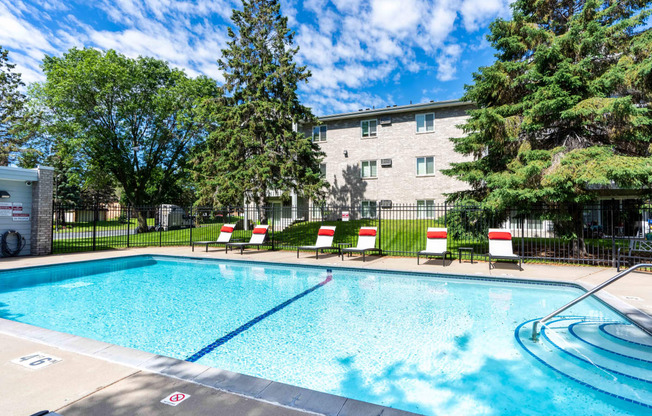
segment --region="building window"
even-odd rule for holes
[[[374,161],[362,161],[361,164],[361,174],[362,178],[376,178],[377,176],[377,161],[373,160]]]
[[[435,171],[434,162],[434,156],[428,157],[417,157],[417,176],[423,176],[434,175]]]
[[[421,133],[432,132],[434,131],[434,120],[435,116],[434,113],[430,113],[426,114],[420,114],[416,115],[417,133]]]
[[[319,165],[320,169],[320,178],[326,178],[326,165],[327,164],[323,163]]]
[[[417,219],[428,219],[435,218],[435,207],[434,200],[417,200]]]
[[[377,201],[372,201],[366,200],[361,202],[361,214],[362,218],[375,218],[377,214]]]
[[[321,126],[317,126],[313,127],[312,134],[312,139],[315,143],[320,141],[322,142],[326,141],[327,137],[327,126],[323,125]]]
[[[363,138],[376,137],[377,135],[377,120],[366,120],[361,122],[362,139]]]

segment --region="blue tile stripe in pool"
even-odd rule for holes
[[[516,328],[514,334],[516,340],[520,347],[541,364],[559,374],[583,386],[593,390],[624,401],[642,406],[646,408],[652,409],[652,406],[642,402],[637,401],[611,393],[584,382],[561,371],[550,365],[530,351],[522,342],[519,335],[520,329],[524,326],[536,321],[538,319],[532,319],[521,324]]]
[[[230,340],[263,320],[288,306],[298,300],[304,297],[328,283],[332,280],[332,269],[327,269],[327,278],[323,281],[291,298],[258,316],[220,338],[188,357],[185,361],[195,362],[204,356]]]

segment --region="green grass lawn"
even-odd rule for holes
[[[130,247],[156,246],[190,246],[191,234],[193,241],[213,241],[218,238],[222,223],[204,224],[192,229],[183,229],[159,232],[151,232],[125,236],[98,237],[95,242],[97,250],[122,248],[127,247],[127,240]],[[319,227],[323,225],[337,226],[334,238],[334,243],[349,243],[355,247],[359,228],[363,226],[379,226],[377,219],[368,220],[309,222],[298,223],[273,234],[275,249],[295,250],[297,246],[311,245],[315,243]],[[382,220],[379,229],[379,238],[382,242],[382,249],[385,254],[414,257],[418,251],[425,249],[427,227],[443,226],[430,218],[422,220]],[[548,261],[550,250],[555,249],[555,257],[567,257],[573,243],[560,239],[526,238],[522,240],[526,248],[526,255],[546,259],[537,261]],[[474,238],[462,240],[453,240],[449,234],[448,249],[456,259],[458,254],[458,247],[473,247],[475,256],[480,258],[488,252],[488,242],[486,238]],[[93,249],[93,238],[54,241],[54,253],[86,251]],[[586,239],[585,241],[594,253],[589,255],[602,255],[613,250],[612,241],[607,239],[598,240]],[[251,236],[251,230],[235,230],[233,237],[233,241],[248,241]],[[122,224],[118,227],[111,227],[106,224],[117,222],[104,222],[103,227],[97,230],[126,229],[126,225]],[[514,238],[515,251],[520,252],[522,243],[520,238]],[[627,246],[628,240],[615,240],[616,248]],[[80,227],[76,227],[74,231],[80,231]]]

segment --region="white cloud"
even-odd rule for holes
[[[473,51],[487,46],[477,41],[477,30],[493,18],[509,13],[509,0],[281,0],[283,13],[287,16],[290,27],[297,31],[295,40],[301,49],[296,59],[312,71],[313,76],[309,83],[300,87],[303,100],[314,106],[316,113],[340,111],[394,104],[388,88],[380,89],[378,94],[364,93],[368,88],[376,85],[399,84],[404,77],[425,71],[434,71],[439,82],[454,80],[459,62],[465,51]],[[43,79],[39,66],[44,54],[61,54],[71,47],[112,48],[130,57],[145,55],[167,60],[173,66],[185,69],[190,76],[204,74],[222,81],[223,77],[216,62],[228,38],[226,33],[233,7],[241,8],[241,0],[98,0],[87,4],[100,14],[89,21],[75,15],[74,3],[63,0],[42,0],[38,6],[22,0],[0,0],[0,45],[11,50],[10,56],[28,83]],[[456,38],[467,34],[473,39],[462,43]]]
[[[449,81],[454,79],[456,71],[456,65],[463,50],[461,46],[457,44],[449,45],[443,48],[440,54],[436,59],[438,67],[437,70],[437,79],[441,81]]]

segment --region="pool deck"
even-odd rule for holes
[[[338,416],[359,416],[366,415],[403,416],[413,414],[340,397],[186,362],[10,321],[0,319],[0,390],[5,393],[1,406],[3,415],[28,416],[38,411],[48,409],[64,416],[79,415],[256,415],[305,415],[324,414]],[[486,262],[460,263],[456,260],[444,267],[441,260],[422,261],[418,266],[414,258],[368,256],[365,263],[361,257],[345,257],[344,261],[334,254],[324,254],[317,260],[314,253],[302,252],[299,259],[293,251],[248,250],[242,255],[211,247],[208,252],[198,246],[193,254],[189,247],[144,248],[36,257],[0,259],[0,270],[13,268],[146,254],[185,256],[328,266],[466,275],[505,279],[539,280],[576,283],[586,288],[593,287],[616,274],[615,268],[525,264],[522,272],[512,263],[500,263],[490,271]],[[646,329],[652,332],[652,276],[648,273],[634,273],[606,288],[600,298]],[[37,352],[50,354],[63,360],[55,364],[36,370],[23,367],[10,361]],[[160,403],[163,398],[175,392],[191,395],[175,407]]]

